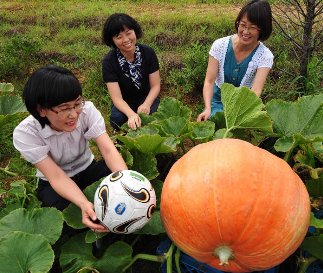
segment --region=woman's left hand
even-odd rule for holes
[[[134,114],[128,118],[128,122],[127,122],[129,127],[134,130],[135,130],[141,126],[141,120],[138,114]]]
[[[149,106],[146,104],[142,104],[138,107],[137,112],[138,113],[143,113],[149,115],[150,113],[150,106]]]

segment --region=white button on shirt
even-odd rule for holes
[[[15,147],[22,155],[26,160],[33,164],[37,163],[49,156],[55,161],[57,165],[63,169],[69,177],[71,177],[87,168],[93,160],[94,156],[90,150],[88,140],[95,138],[106,132],[105,122],[101,114],[91,102],[86,102],[84,107],[79,116],[76,129],[71,132],[61,132],[54,130],[46,124],[43,129],[39,122],[31,115],[22,121],[15,129],[13,133],[13,143]],[[42,179],[47,180],[38,169],[36,176]]]

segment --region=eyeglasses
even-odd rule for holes
[[[243,30],[243,31],[247,30],[251,33],[256,33],[254,32],[260,31],[260,28],[254,25],[252,25],[248,27],[246,24],[247,23],[239,22],[237,24],[238,29]]]
[[[61,118],[65,118],[69,116],[71,113],[73,109],[78,113],[80,113],[82,111],[85,104],[85,101],[82,97],[81,100],[77,101],[74,106],[75,107],[70,107],[62,109],[58,111],[51,108],[48,110],[50,110],[55,113]]]

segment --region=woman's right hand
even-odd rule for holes
[[[91,202],[87,201],[87,202],[82,203],[81,208],[80,206],[82,213],[82,223],[91,229],[96,232],[109,232],[109,230],[105,227],[102,225],[98,223],[95,211],[94,210],[93,204]]]
[[[211,111],[206,109],[207,110],[205,110],[200,114],[199,115],[197,118],[198,123],[200,121],[205,121],[210,117],[211,113]]]
[[[128,122],[127,123],[130,128],[134,130],[135,130],[141,126],[141,120],[138,114],[134,114],[132,115],[128,118]]]

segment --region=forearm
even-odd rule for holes
[[[121,98],[122,99],[118,98],[118,99],[113,100],[113,103],[116,108],[121,112],[127,116],[128,118],[137,113],[134,112],[136,111],[133,111],[126,101],[125,101]]]
[[[80,208],[86,203],[89,202],[87,198],[82,191],[75,182],[64,173],[62,176],[58,176],[56,179],[52,179],[49,182],[56,193],[60,195],[60,196],[74,204]]]
[[[160,92],[160,86],[154,86],[156,87],[152,87],[144,102],[144,104],[147,104],[150,108],[151,106],[154,102],[155,100],[158,96]]]
[[[128,168],[119,152],[113,153],[114,152],[110,152],[108,153],[107,153],[103,156],[106,164],[111,171],[112,172],[114,172],[122,170],[127,170]]]
[[[213,93],[214,83],[206,82],[204,83],[203,92],[203,97],[205,108],[206,109],[211,109],[211,103],[213,95]]]
[[[113,143],[109,137],[106,133],[104,133],[95,139],[96,142],[103,158],[104,159],[107,166],[112,172],[128,169],[127,166],[118,150],[116,148]]]

